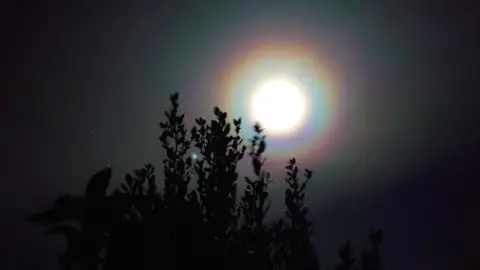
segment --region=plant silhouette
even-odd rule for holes
[[[62,196],[56,200],[51,208],[30,216],[30,221],[48,226],[47,234],[63,234],[67,240],[67,249],[58,257],[63,269],[189,269],[193,267],[215,269],[319,269],[319,263],[311,240],[312,228],[307,218],[308,209],[304,204],[306,186],[313,173],[307,168],[302,175],[294,157],[287,162],[285,180],[288,185],[285,194],[286,217],[274,222],[267,222],[265,218],[270,208],[268,187],[272,180],[270,174],[263,169],[266,138],[259,124],[253,126],[254,136],[249,141],[248,148],[240,136],[242,119],[233,119],[233,125],[227,121],[227,113],[215,107],[213,111],[215,118],[209,122],[201,117],[195,119],[195,125],[188,131],[184,123],[184,114],[179,114],[178,92],[170,96],[171,107],[165,111],[166,120],[160,123],[161,134],[159,140],[167,155],[163,162],[163,190],[158,190],[154,165],[148,164],[130,174],[126,174],[124,182],[109,195],[107,191],[112,173],[111,168],[105,168],[93,176],[87,184],[84,196]],[[372,249],[362,254],[360,265],[363,270],[381,269],[378,248],[382,237],[380,232],[373,232],[371,238]],[[241,194],[237,192],[238,177],[237,165],[244,157],[247,153],[254,171],[252,177],[244,177],[246,188]],[[348,243],[340,252],[342,262],[337,269],[355,269],[356,261],[350,257],[350,247]],[[197,148],[200,158],[192,159],[188,154],[192,148]],[[191,181],[196,181],[192,188]]]
[[[336,270],[381,270],[385,269],[381,263],[382,260],[380,254],[380,245],[383,238],[383,233],[379,230],[373,230],[368,239],[370,247],[362,249],[361,259],[359,260],[355,259],[354,254],[353,248],[351,246],[350,242],[346,242],[339,250],[339,254],[341,262],[336,268]]]

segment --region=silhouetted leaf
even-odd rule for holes
[[[310,179],[312,175],[312,171],[307,169],[305,169],[305,177],[309,179],[309,177]]]
[[[261,164],[259,160],[255,158],[253,159],[252,160],[252,161],[254,169],[254,173],[258,176],[260,174]]]
[[[219,117],[221,112],[219,108],[215,106],[214,108],[214,112],[215,116]]]
[[[133,179],[131,175],[130,174],[126,174],[125,179],[128,185],[128,186],[132,186],[133,182]]]
[[[206,120],[200,117],[201,118],[196,118],[195,120],[198,125],[202,126],[206,124]]]
[[[261,133],[263,132],[263,128],[262,130],[261,127],[259,123],[256,123],[254,126],[254,131],[257,133]]]
[[[87,186],[85,193],[86,196],[104,196],[106,195],[106,191],[109,185],[111,176],[112,174],[112,169],[109,167],[100,171],[93,176],[90,180]]]
[[[262,140],[259,145],[259,147],[257,151],[257,155],[261,155],[265,150],[266,149],[266,145],[265,141]]]
[[[230,133],[230,123],[227,123],[225,127],[224,134],[227,135]]]
[[[170,99],[172,103],[176,103],[178,100],[179,95],[178,93],[174,93],[174,94],[170,96]]]
[[[123,192],[124,191],[126,193],[130,192],[129,191],[129,189],[125,184],[121,184],[121,188]]]

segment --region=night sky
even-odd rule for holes
[[[1,133],[0,143],[2,156],[1,168],[0,269],[56,269],[56,252],[62,251],[63,241],[42,236],[43,228],[25,223],[26,215],[47,207],[55,197],[66,193],[81,194],[91,174],[109,164],[113,168],[115,183],[122,181],[123,175],[149,162],[159,165],[164,154],[157,139],[160,134],[158,122],[163,120],[170,93],[180,92],[180,105],[189,123],[196,117],[212,118],[212,107],[217,105],[232,117],[242,116],[244,103],[237,97],[241,90],[228,87],[238,82],[233,75],[248,53],[264,46],[294,46],[307,48],[319,57],[313,61],[328,71],[320,80],[335,98],[331,134],[324,137],[318,122],[312,122],[312,129],[301,134],[302,146],[294,139],[271,145],[266,154],[273,161],[268,165],[277,179],[271,188],[274,203],[282,200],[284,155],[297,157],[301,166],[310,168],[315,172],[306,196],[315,227],[314,241],[322,261],[331,267],[337,262],[337,248],[349,238],[357,249],[362,246],[371,227],[382,227],[385,234],[383,249],[384,261],[388,269],[458,269],[480,254],[480,149],[479,28],[474,5],[446,4],[393,4],[362,1],[332,1],[346,4],[328,4],[321,1],[270,1],[268,5],[260,1],[178,1],[174,4],[155,1],[92,1],[77,1],[77,6],[62,1],[33,1],[21,0],[2,8],[1,42],[2,88],[0,101]],[[242,166],[241,175],[251,175],[250,167]],[[275,208],[271,215],[278,216],[284,208]],[[247,122],[242,128],[250,129]]]

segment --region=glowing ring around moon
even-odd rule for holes
[[[219,92],[219,104],[221,108],[229,113],[229,118],[235,118],[242,117],[242,137],[250,139],[253,135],[252,126],[257,120],[252,112],[252,98],[258,85],[272,78],[287,78],[294,81],[299,86],[306,104],[302,119],[287,132],[270,132],[266,130],[267,140],[267,154],[270,160],[278,159],[284,162],[286,158],[296,157],[317,164],[333,146],[338,145],[339,135],[344,123],[345,108],[338,78],[326,66],[325,62],[320,63],[321,57],[312,50],[303,45],[293,44],[274,45],[270,44],[264,44],[244,51],[226,71],[222,76]]]

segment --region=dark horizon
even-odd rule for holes
[[[218,89],[224,73],[248,46],[264,40],[275,42],[292,39],[308,43],[330,59],[344,88],[347,120],[342,123],[342,140],[322,159],[308,165],[315,173],[306,196],[315,233],[313,238],[321,260],[331,267],[337,262],[337,248],[347,239],[360,248],[372,226],[382,228],[385,235],[382,250],[386,267],[390,269],[450,269],[461,266],[480,254],[477,244],[480,239],[478,207],[480,203],[480,145],[478,75],[478,25],[473,5],[379,4],[373,5],[338,5],[301,1],[297,3],[284,1],[275,5],[226,3],[206,4],[162,4],[147,0],[137,4],[117,3],[113,6],[79,4],[75,6],[57,1],[47,1],[42,4],[18,0],[6,8],[2,30],[6,34],[2,49],[6,73],[1,101],[3,161],[1,167],[4,178],[0,193],[5,210],[1,225],[0,268],[5,269],[25,269],[36,263],[42,268],[54,267],[56,252],[61,250],[61,242],[45,238],[41,229],[25,222],[27,215],[47,207],[53,199],[65,193],[78,194],[82,192],[89,177],[107,164],[112,165],[114,184],[121,183],[124,174],[149,162],[155,163],[159,172],[163,154],[160,148],[158,122],[164,120],[163,112],[168,106],[168,94],[180,92],[180,108],[189,124],[196,117],[211,117],[213,107],[218,106],[232,117],[238,117],[235,107],[221,98]],[[272,200],[280,200],[284,183],[272,186]],[[241,128],[249,129],[249,123],[244,123]],[[292,152],[292,157],[304,153]]]

